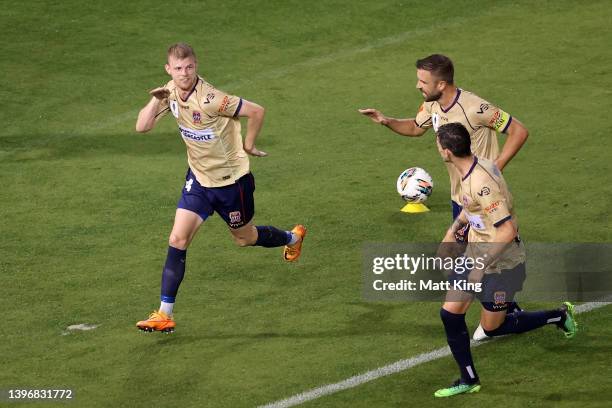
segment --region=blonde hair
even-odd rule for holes
[[[193,49],[189,44],[185,43],[178,43],[171,45],[168,49],[167,54],[168,58],[171,56],[177,59],[184,59],[193,56],[194,59],[197,59],[195,53]]]

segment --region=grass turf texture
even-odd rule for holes
[[[505,173],[514,194],[524,239],[534,242],[610,242],[609,124],[601,110],[612,90],[609,16],[612,6],[604,1],[579,4],[572,2],[443,2],[434,7],[421,2],[250,2],[153,4],[117,2],[41,2],[2,2],[0,18],[3,27],[0,152],[2,234],[0,268],[4,281],[2,353],[1,387],[70,387],[76,390],[76,406],[150,406],[152,400],[171,402],[178,406],[247,407],[272,401],[445,345],[437,304],[370,304],[361,300],[361,242],[439,241],[449,222],[448,179],[430,132],[420,139],[404,139],[356,114],[357,107],[373,106],[392,116],[412,117],[423,99],[415,89],[414,60],[434,52],[447,53],[455,62],[457,84],[495,103],[525,122],[532,136]],[[192,43],[199,55],[200,73],[216,86],[266,106],[268,117],[257,145],[271,156],[250,161],[257,181],[255,222],[289,228],[300,221],[311,230],[299,265],[283,264],[279,250],[236,249],[218,216],[206,222],[188,253],[188,271],[176,306],[177,332],[171,336],[138,334],[133,324],[158,305],[159,281],[167,240],[186,165],[184,147],[170,117],[150,135],[137,135],[132,131],[137,110],[147,102],[146,91],[167,81],[163,68],[165,46],[180,39]],[[603,406],[611,356],[603,351],[610,338],[608,308],[583,315],[586,333],[568,343],[550,329],[478,348],[474,354],[484,387],[480,395],[465,397],[465,401],[493,401],[516,406],[579,402],[581,406]],[[457,370],[448,357],[310,404],[318,406],[389,406],[433,403],[432,390],[451,382]],[[428,169],[436,184],[427,215],[411,216],[398,212],[403,203],[394,191],[396,175],[413,164]],[[79,323],[101,324],[95,331],[61,336],[66,326]]]

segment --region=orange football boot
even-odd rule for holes
[[[291,232],[294,233],[300,237],[300,240],[296,243],[292,245],[286,245],[284,248],[284,252],[283,256],[286,261],[291,262],[297,261],[301,254],[301,250],[303,242],[307,232],[306,228],[303,225],[299,224],[293,228]]]
[[[136,326],[142,331],[148,332],[159,331],[167,334],[174,332],[176,324],[173,318],[160,311],[153,311],[149,316],[147,320],[137,322]]]

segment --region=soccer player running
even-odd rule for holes
[[[457,87],[454,83],[454,67],[452,62],[446,55],[434,54],[416,61],[417,75],[416,87],[422,94],[425,101],[420,107],[415,118],[403,119],[390,118],[373,108],[360,109],[359,112],[369,117],[376,123],[382,124],[400,135],[416,137],[421,136],[431,127],[436,132],[441,125],[453,122],[461,123],[468,131],[472,140],[472,151],[477,156],[494,162],[499,170],[503,170],[524,144],[528,136],[528,131],[520,121],[494,105],[474,94]],[[454,220],[462,209],[460,194],[461,177],[455,167],[446,162],[447,170],[450,178],[452,217]],[[507,139],[500,154],[497,132],[507,133]],[[469,225],[458,231],[455,238],[459,241],[465,241]],[[479,325],[474,335],[475,339],[486,339]],[[521,310],[517,303],[512,305],[512,310]]]
[[[187,147],[188,169],[182,195],[178,203],[161,281],[161,304],[159,310],[153,312],[148,319],[137,323],[137,327],[144,331],[161,331],[167,333],[174,331],[173,308],[179,287],[184,276],[187,249],[201,225],[213,212],[217,212],[227,224],[237,246],[284,247],[284,260],[291,262],[296,261],[300,256],[306,229],[303,225],[297,225],[289,232],[270,226],[253,226],[255,180],[249,168],[249,155],[263,157],[268,154],[257,149],[255,142],[264,121],[264,108],[254,103],[218,90],[197,74],[197,59],[192,47],[184,43],[178,43],[169,47],[167,54],[166,72],[172,78],[165,86],[150,90],[151,100],[139,113],[136,125],[136,132],[146,132],[153,129],[158,120],[169,112],[175,117],[181,136]],[[239,117],[247,117],[246,135],[243,143]]]
[[[450,349],[459,367],[461,377],[449,387],[437,390],[434,395],[438,397],[449,397],[457,394],[478,392],[480,388],[479,378],[470,353],[470,341],[465,320],[465,315],[475,296],[480,300],[482,306],[480,322],[487,336],[498,336],[513,333],[523,333],[551,323],[562,329],[567,338],[573,337],[578,329],[574,316],[574,306],[566,301],[559,309],[530,312],[520,310],[508,314],[508,309],[515,293],[521,290],[525,277],[525,249],[517,234],[518,225],[514,216],[512,198],[503,177],[494,163],[472,154],[470,133],[461,123],[449,123],[439,127],[437,131],[437,146],[443,160],[455,168],[460,176],[460,191],[463,208],[446,233],[442,246],[456,242],[454,233],[466,224],[470,225],[465,256],[473,260],[481,259],[469,273],[460,274],[455,271],[448,278],[453,283],[481,283],[481,292],[471,291],[449,290],[440,312]]]

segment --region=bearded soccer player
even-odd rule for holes
[[[399,119],[388,117],[375,109],[360,109],[359,112],[371,118],[374,122],[384,125],[400,135],[416,137],[421,136],[431,127],[436,131],[443,124],[454,122],[461,123],[468,131],[471,137],[472,152],[477,156],[494,162],[499,170],[503,170],[525,142],[528,136],[528,131],[520,121],[494,105],[474,94],[457,87],[454,82],[454,67],[452,61],[444,55],[434,54],[416,61],[417,75],[416,87],[422,94],[425,100],[418,110],[415,118]],[[446,162],[447,170],[450,178],[452,217],[454,220],[461,211],[460,188],[461,178],[455,167]],[[497,132],[506,133],[507,139],[501,151],[498,143]],[[457,231],[456,237],[458,241],[465,241],[468,227]],[[473,337],[479,340],[486,338],[479,325]],[[516,302],[511,309],[520,310]]]
[[[265,109],[254,103],[218,90],[197,74],[197,59],[192,47],[181,42],[169,47],[167,54],[166,72],[172,79],[165,85],[149,92],[152,97],[148,104],[140,111],[136,124],[136,132],[147,132],[153,128],[159,119],[170,112],[176,119],[181,137],[186,144],[188,168],[181,198],[178,203],[173,226],[169,239],[169,247],[162,275],[160,308],[151,314],[148,319],[137,323],[137,327],[144,331],[161,331],[166,333],[174,331],[173,308],[179,287],[184,276],[187,249],[203,222],[216,211],[227,224],[237,246],[284,247],[284,260],[292,262],[299,258],[306,231],[304,225],[297,225],[290,231],[281,230],[271,226],[253,226],[255,179],[249,168],[249,155],[263,157],[268,154],[257,149],[255,142],[263,123]],[[239,117],[247,117],[246,135],[243,142]]]
[[[574,337],[577,330],[573,305],[566,301],[559,309],[533,312],[521,311],[507,312],[515,293],[521,290],[525,277],[525,249],[517,234],[518,225],[514,215],[512,198],[503,177],[493,162],[472,154],[469,131],[460,123],[451,123],[439,126],[437,133],[437,143],[440,154],[444,161],[455,168],[460,176],[460,191],[463,208],[444,237],[443,243],[455,243],[454,233],[465,224],[470,224],[467,248],[463,256],[479,262],[471,262],[476,266],[468,273],[459,274],[456,270],[449,277],[449,281],[467,290],[449,289],[440,313],[450,349],[459,367],[461,377],[449,387],[435,391],[435,397],[447,397],[463,393],[479,392],[481,385],[470,353],[470,340],[464,316],[476,296],[482,304],[481,324],[487,336],[497,336],[530,331],[548,324],[552,324],[563,330],[566,338]],[[464,283],[480,284],[480,290],[468,287]]]

